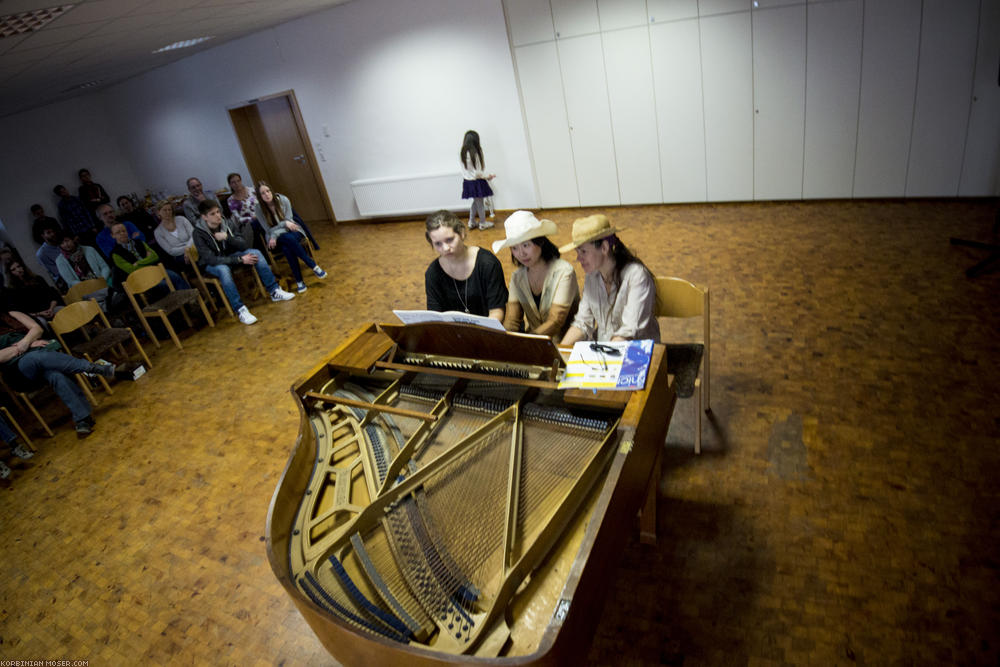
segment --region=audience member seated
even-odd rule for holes
[[[258,197],[254,190],[247,188],[242,182],[240,174],[232,173],[227,176],[227,182],[232,193],[227,200],[228,207],[232,218],[246,224],[253,224],[257,222],[257,215]]]
[[[511,276],[504,325],[508,331],[521,331],[560,339],[571,322],[579,303],[579,291],[575,273],[571,264],[560,258],[559,250],[547,237],[558,232],[555,223],[546,219],[538,220],[530,211],[515,211],[504,223],[506,238],[493,243],[494,254],[506,247],[511,249],[512,262],[517,268]]]
[[[61,253],[60,246],[63,236],[62,230],[57,226],[47,226],[42,229],[43,243],[36,252],[36,257],[40,263],[49,273],[55,283],[63,289],[62,279],[59,274],[56,262]]]
[[[42,278],[36,275],[19,262],[15,261],[10,265],[11,283],[5,293],[5,300],[12,309],[29,314],[45,326],[63,306],[62,298],[58,292]]]
[[[154,264],[161,263],[158,254],[144,241],[130,237],[125,223],[115,223],[111,228],[111,234],[116,244],[113,248],[111,256],[113,267],[113,284],[122,285],[130,274],[140,268]],[[191,287],[182,276],[171,269],[164,267],[171,282],[176,289],[188,289]]]
[[[162,200],[157,204],[156,211],[160,222],[154,231],[154,235],[160,248],[174,259],[175,271],[178,265],[182,265],[188,261],[185,252],[186,248],[193,245],[193,228],[191,222],[186,217],[174,215],[173,206],[169,200]]]
[[[136,207],[131,197],[127,195],[120,195],[116,201],[119,209],[119,212],[116,218],[119,222],[131,222],[138,230],[142,232],[147,240],[153,245],[152,241],[157,223],[153,216],[141,207]]]
[[[97,300],[102,310],[109,313],[112,306],[112,302],[122,295],[111,291],[112,285],[112,270],[97,250],[89,246],[79,246],[72,237],[66,236],[60,245],[61,254],[56,263],[60,274],[68,288],[82,281],[98,278],[104,279],[108,286],[84,296]]]
[[[56,185],[52,191],[59,197],[58,208],[59,214],[65,233],[74,235],[79,243],[85,245],[93,245],[97,229],[96,219],[79,198],[71,195],[64,185]]]
[[[197,177],[192,177],[187,180],[187,187],[189,195],[184,201],[183,206],[184,216],[195,226],[201,215],[199,207],[202,202],[212,200],[204,191],[201,181]]]
[[[15,391],[32,391],[46,381],[71,412],[78,437],[83,438],[91,435],[95,422],[91,413],[91,406],[82,390],[70,375],[82,373],[126,380],[134,379],[131,372],[116,370],[112,364],[97,364],[54,350],[59,347],[57,342],[42,339],[42,328],[27,315],[14,309],[0,313],[0,370],[7,385]]]
[[[102,204],[106,204],[110,202],[110,197],[101,185],[92,181],[91,175],[87,169],[81,168],[78,172],[78,176],[81,183],[78,189],[79,198],[90,211],[95,211],[98,206]]]
[[[491,317],[499,321],[503,320],[508,294],[500,262],[492,253],[478,246],[465,246],[466,226],[452,212],[442,210],[428,216],[425,223],[425,237],[431,246],[440,256],[430,264],[425,273],[425,285],[427,309],[440,312],[456,311]]]
[[[112,251],[117,243],[111,234],[111,227],[118,223],[113,208],[108,204],[103,204],[98,207],[97,212],[98,217],[103,221],[104,227],[97,235],[96,240],[96,244],[103,254],[110,259]],[[146,243],[147,240],[144,234],[134,225],[130,222],[123,223],[129,238]]]
[[[32,458],[35,453],[26,447],[12,427],[4,417],[0,415],[0,439],[5,445],[9,447],[11,456],[25,460]],[[0,460],[0,480],[5,480],[9,478],[12,473],[11,468],[5,463]]]
[[[569,346],[580,340],[607,341],[620,341],[636,339],[651,339],[659,343],[660,335],[659,326],[655,316],[656,295],[654,278],[645,265],[618,239],[617,234],[621,229],[613,227],[605,215],[597,214],[575,220],[572,230],[572,242],[560,248],[563,253],[576,249],[578,261],[586,274],[582,299],[575,318],[560,344]]]
[[[269,249],[280,248],[289,265],[299,293],[305,292],[307,288],[303,280],[300,264],[300,260],[308,266],[318,278],[323,279],[328,275],[309,255],[300,242],[305,238],[302,228],[292,220],[292,207],[290,201],[286,196],[273,192],[267,183],[261,181],[257,187],[257,200],[254,219],[261,225]]]
[[[56,219],[46,215],[42,204],[33,204],[30,209],[33,218],[32,227],[32,238],[37,245],[43,244],[42,231],[44,228],[54,226],[63,231],[62,225]]]
[[[200,215],[194,231],[194,241],[199,255],[198,264],[204,271],[219,280],[230,304],[241,322],[248,325],[255,323],[257,319],[243,303],[232,275],[232,267],[242,264],[253,266],[274,302],[294,299],[294,295],[281,289],[265,259],[259,250],[251,248],[252,229],[247,225],[239,227],[237,222],[231,222],[224,219],[219,204],[213,200],[205,200],[199,205]]]

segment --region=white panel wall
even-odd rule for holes
[[[658,144],[648,29],[641,27],[603,33],[604,54],[608,75],[608,87],[617,158],[618,184],[623,204],[657,203],[662,201]]]
[[[806,8],[802,5],[753,12],[754,87],[755,104],[754,127],[754,195],[756,199],[799,199],[802,194],[802,177],[805,107]]]
[[[507,0],[505,3],[512,45],[519,46],[554,39],[554,30],[550,6],[548,2],[541,0]]]
[[[976,47],[979,0],[924,0],[917,92],[905,195],[910,196],[954,196],[958,193],[971,100]]]
[[[557,39],[596,33],[600,31],[599,17],[597,9],[596,0],[550,0]]]
[[[529,46],[520,47],[515,50],[521,88],[525,100],[524,107],[540,198],[540,205],[544,207],[578,206],[579,202],[571,143],[561,82],[561,77],[555,43],[548,42]]]
[[[598,0],[599,17],[601,30],[605,32],[625,28],[641,26],[647,24],[646,7],[646,0]]]
[[[697,18],[699,14],[698,9],[698,0],[647,0],[647,10],[649,17],[651,23],[660,23],[692,18]]]
[[[1000,45],[1000,2],[989,0],[982,3],[977,59],[973,92],[973,100],[959,194],[963,196],[990,196],[1000,192],[1000,124],[997,120],[1000,116]]]
[[[739,200],[752,200],[754,195],[753,172],[754,165],[753,154],[754,148],[751,25],[750,12],[739,12],[700,19],[701,39],[701,52],[705,114],[705,125],[708,199],[712,201]]]
[[[618,204],[620,200],[613,139],[600,34],[593,34],[561,40],[557,43],[569,125],[580,205]],[[567,173],[552,175],[559,178],[567,177]],[[556,81],[552,85],[557,86],[560,82]]]
[[[915,98],[920,27],[921,0],[882,0],[865,3],[862,73],[860,98],[857,158],[854,176],[854,197],[899,197],[904,195]]]
[[[705,127],[702,101],[701,68],[698,22],[693,19],[658,24],[650,28],[650,35],[655,89],[663,197],[665,201],[678,202],[704,201],[706,197]]]
[[[848,198],[852,195],[857,137],[858,105],[860,88],[862,27],[863,17],[861,0],[846,0],[842,2],[816,3],[809,6],[808,11],[805,142],[803,184],[803,198]]]

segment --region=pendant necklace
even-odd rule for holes
[[[465,313],[471,313],[468,305],[468,279],[465,280],[465,298],[463,301],[462,295],[458,288],[456,280],[452,277],[453,284],[455,287],[456,293],[461,303],[464,308]]]

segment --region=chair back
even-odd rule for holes
[[[153,264],[139,269],[129,274],[123,285],[126,292],[131,297],[141,294],[151,289],[160,283],[165,280],[170,291],[174,291],[175,289],[167,274],[165,269],[162,264]]]
[[[108,287],[107,281],[102,278],[95,278],[78,282],[69,288],[63,298],[65,303],[68,304],[83,300],[85,296],[104,288]]]
[[[199,255],[196,247],[193,244],[185,248],[185,256],[188,260],[192,270],[197,279],[203,281],[204,277],[198,264]]]
[[[707,310],[708,294],[708,288],[701,288],[686,280],[674,277],[655,277],[656,291],[656,317],[683,318],[702,316]]]
[[[51,328],[65,348],[67,346],[60,336],[67,334],[83,327],[99,316],[106,323],[102,312],[96,302],[92,300],[82,300],[70,304],[56,313],[50,324]]]

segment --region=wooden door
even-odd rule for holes
[[[263,180],[269,183],[273,190],[289,197],[296,212],[307,222],[335,220],[324,185],[293,95],[289,92],[258,100],[251,104],[230,110],[230,115],[246,162],[255,182]]]

